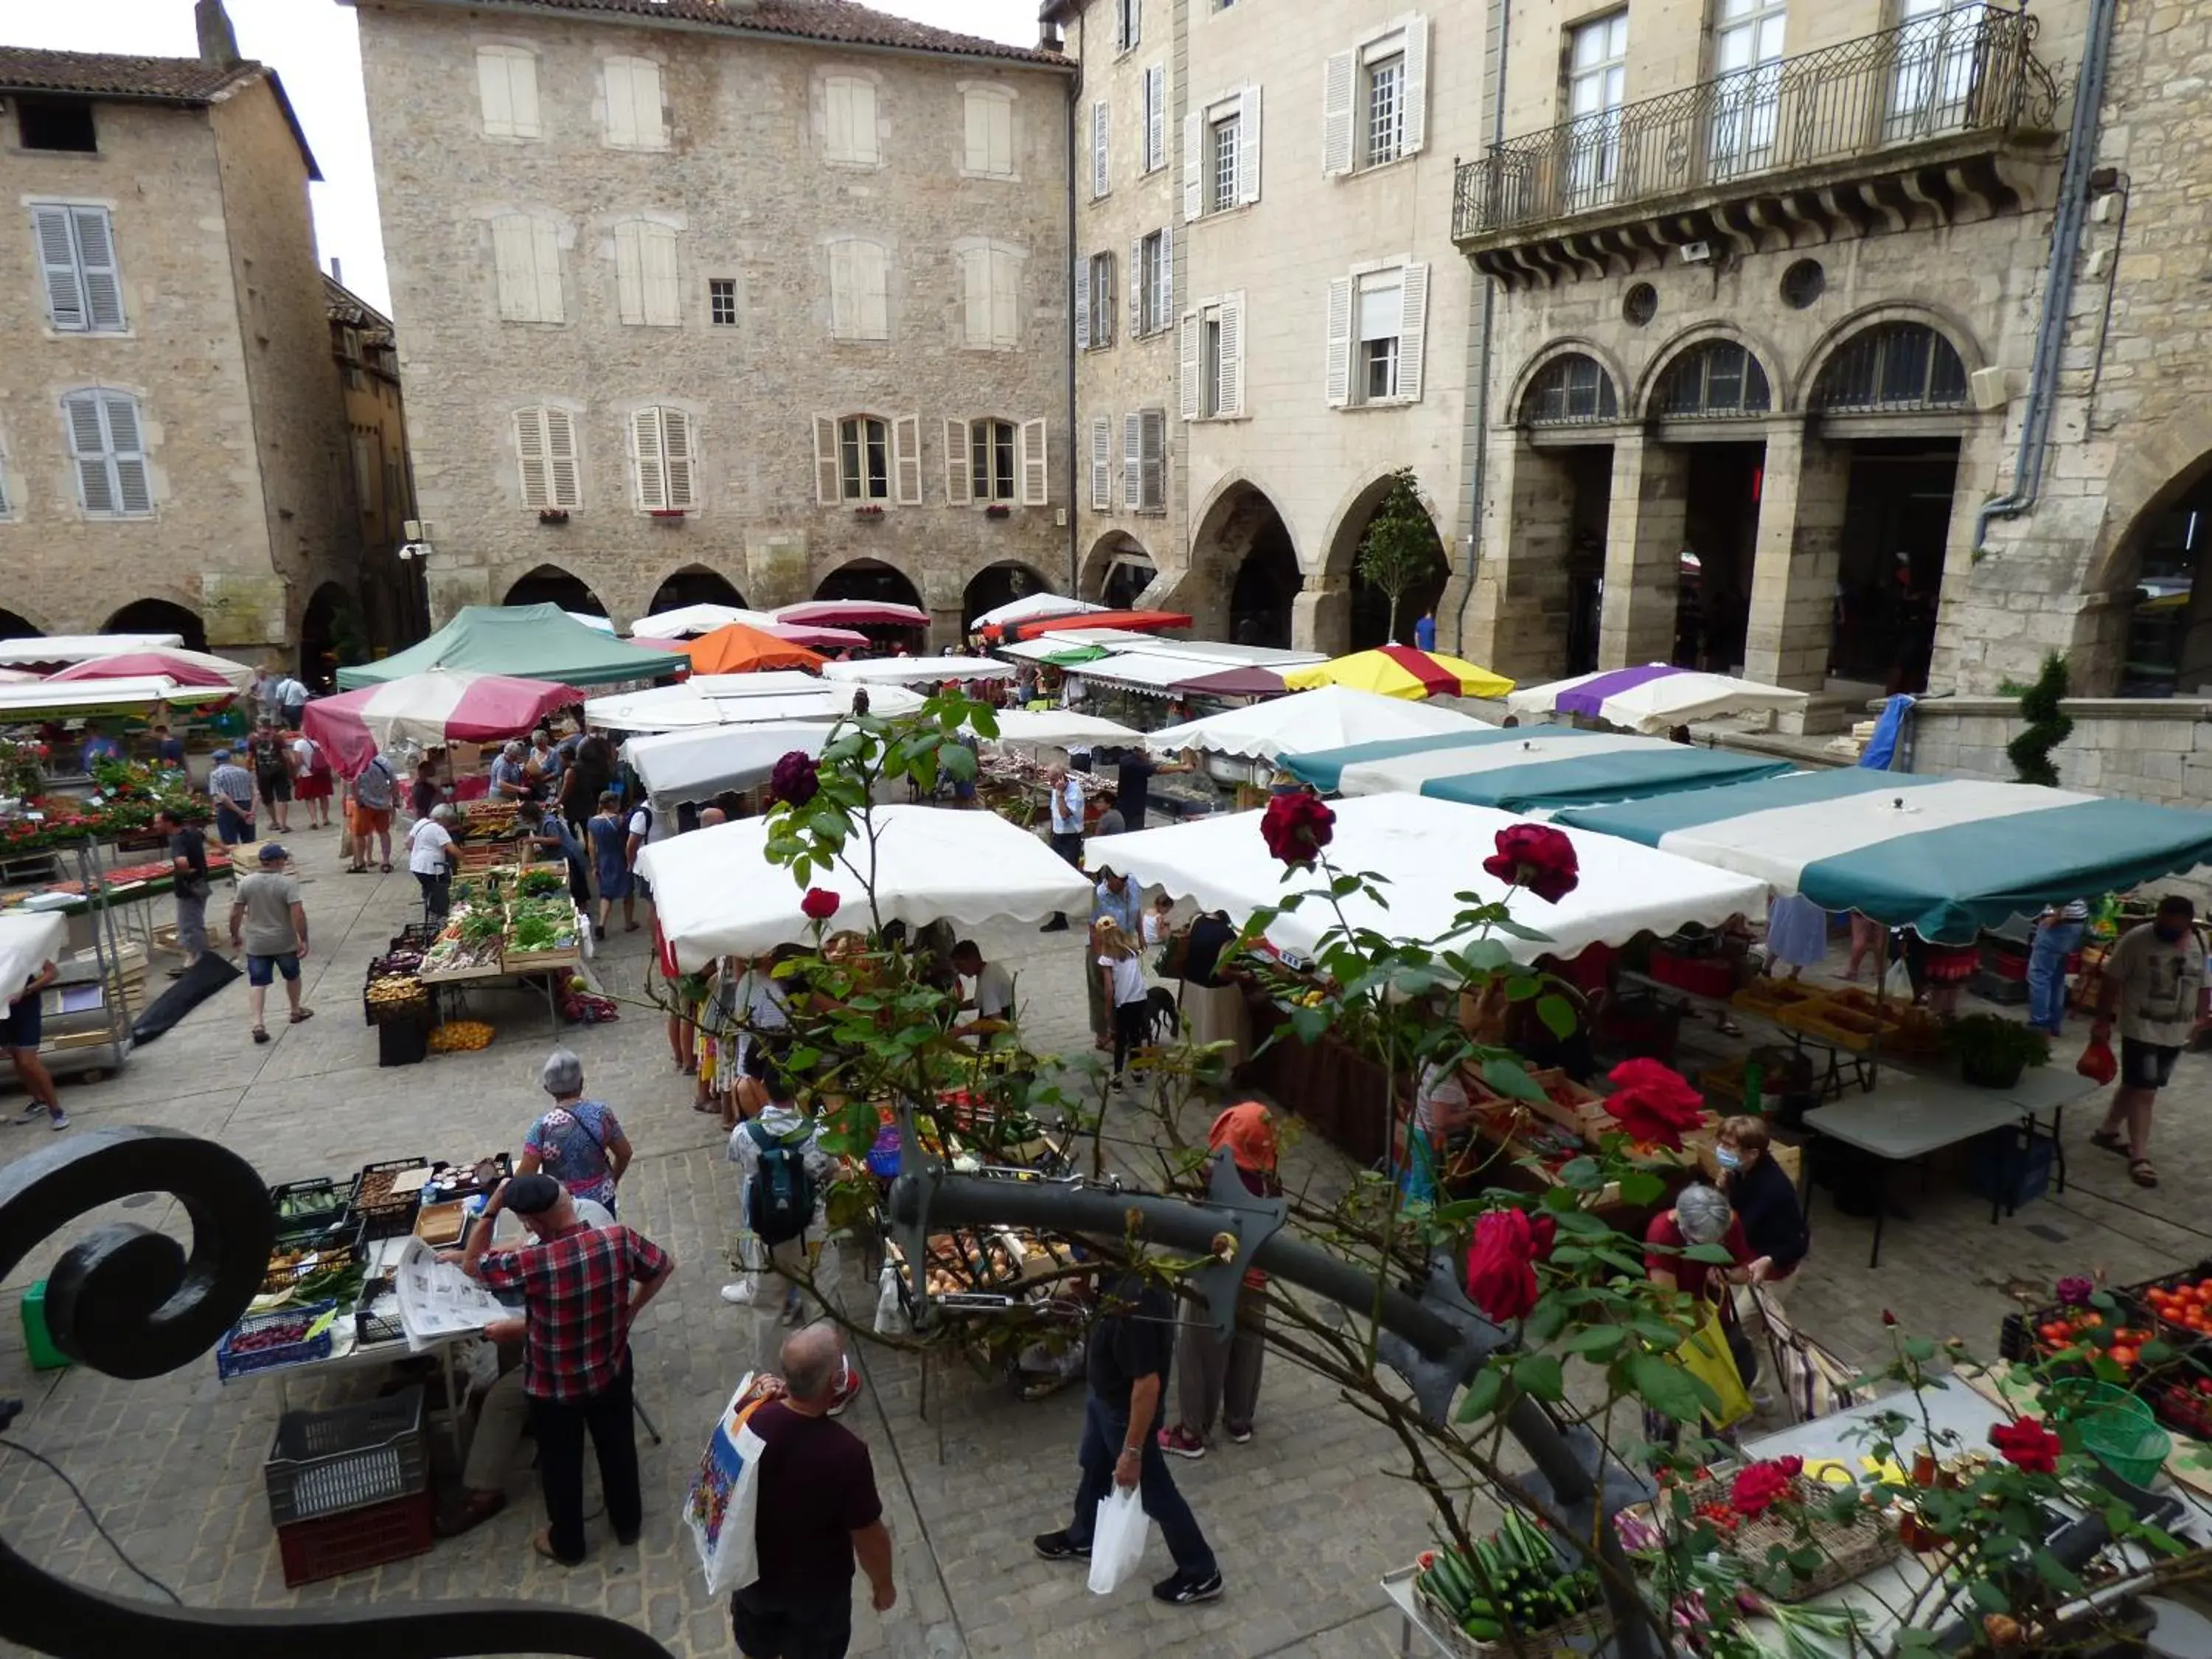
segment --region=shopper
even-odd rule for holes
[[[1156,760],[1146,749],[1133,746],[1120,750],[1116,776],[1116,798],[1127,830],[1133,832],[1146,828],[1152,781],[1157,775],[1188,773],[1196,769],[1193,764],[1186,761],[1162,762]]]
[[[294,797],[306,807],[307,822],[302,828],[322,830],[331,827],[330,804],[334,791],[332,775],[326,758],[314,741],[295,729],[288,734],[288,744],[292,762]]]
[[[173,807],[163,807],[155,814],[155,825],[166,838],[171,861],[177,945],[185,959],[181,967],[169,970],[168,977],[179,979],[208,951],[205,911],[211,891],[204,833],[195,824],[185,822]]]
[[[2052,1036],[2063,1035],[2067,995],[2068,964],[2085,933],[2088,915],[2087,901],[2080,899],[2047,908],[2039,917],[2032,945],[2027,978],[2030,994],[2029,1025]]]
[[[652,840],[655,816],[650,805],[641,800],[629,814],[624,859],[629,875],[629,889],[624,905],[625,932],[636,931],[639,925],[634,918],[635,899],[643,896],[650,904],[650,888],[636,872],[637,858]]]
[[[495,1189],[470,1239],[463,1268],[493,1291],[520,1291],[524,1298],[524,1382],[549,1522],[532,1540],[538,1554],[569,1567],[586,1559],[583,1449],[587,1430],[596,1450],[606,1512],[618,1544],[636,1544],[644,1517],[635,1436],[629,1333],[637,1316],[665,1285],[676,1266],[672,1254],[620,1222],[602,1229],[586,1226],[562,1185],[543,1173],[514,1176]],[[504,1209],[517,1214],[533,1240],[520,1249],[489,1250],[496,1216]]]
[[[558,862],[563,866],[571,897],[582,913],[588,914],[593,898],[586,873],[583,842],[559,816],[533,801],[523,803],[518,809],[515,823],[516,838],[527,848],[526,855],[533,862]]]
[[[757,1409],[747,1421],[763,1444],[757,1466],[757,1578],[732,1595],[730,1612],[738,1651],[748,1659],[843,1659],[850,1643],[852,1583],[856,1564],[869,1579],[872,1607],[881,1614],[896,1605],[890,1544],[867,1448],[847,1430],[829,1419],[854,1374],[837,1330],[825,1322],[792,1333],[781,1344],[779,1362],[784,1395]]]
[[[974,1018],[955,1027],[951,1034],[956,1036],[986,1036],[1007,1029],[1014,1020],[1015,988],[1012,974],[1001,964],[986,960],[979,945],[970,939],[957,942],[951,956],[958,975],[973,987],[962,1007],[973,1010]]]
[[[1081,869],[1085,801],[1080,787],[1073,781],[1064,763],[1054,763],[1047,771],[1047,783],[1051,848],[1073,866]],[[1047,933],[1066,930],[1069,925],[1065,914],[1055,912],[1039,930]]]
[[[1146,981],[1136,938],[1112,917],[1102,917],[1093,924],[1091,938],[1102,998],[1112,1012],[1112,1089],[1123,1088],[1125,1067],[1131,1053],[1149,1041],[1150,988]]]
[[[355,841],[355,857],[348,870],[355,874],[368,872],[372,839],[378,843],[381,872],[391,873],[392,814],[398,787],[397,775],[389,761],[380,753],[373,756],[351,784],[352,806],[350,818]]]
[[[292,759],[282,734],[272,721],[265,720],[246,743],[259,799],[270,813],[273,829],[278,834],[289,833],[289,812],[292,794]]]
[[[272,690],[275,716],[285,729],[295,731],[299,728],[309,696],[307,689],[300,680],[287,672],[277,678]]]
[[[1095,933],[1101,920],[1114,921],[1133,941],[1141,936],[1141,892],[1121,874],[1109,870],[1103,872],[1095,887],[1090,924],[1093,936],[1093,947],[1085,955],[1087,1001],[1095,1047],[1103,1052],[1111,1050],[1114,1033],[1113,1007],[1097,969]]]
[[[599,1204],[612,1216],[617,1213],[617,1186],[633,1157],[633,1150],[612,1109],[604,1102],[583,1098],[584,1074],[580,1057],[566,1048],[554,1049],[541,1067],[541,1086],[555,1103],[538,1118],[526,1134],[515,1170],[518,1174],[544,1172],[558,1179],[572,1198]]]
[[[1773,1160],[1770,1132],[1763,1118],[1736,1115],[1723,1121],[1716,1136],[1715,1159],[1720,1169],[1719,1184],[1741,1227],[1751,1259],[1766,1264],[1758,1281],[1773,1290],[1790,1279],[1809,1251],[1808,1235],[1796,1187],[1789,1175]]]
[[[451,805],[440,804],[427,817],[417,819],[408,832],[409,866],[422,894],[426,922],[434,926],[442,923],[450,908],[451,875],[459,854],[450,829],[458,817]]]
[[[489,775],[489,793],[491,799],[519,801],[532,799],[534,791],[527,773],[527,748],[520,740],[510,740],[503,745],[501,754],[492,762]]]
[[[186,766],[185,746],[181,739],[173,735],[170,727],[165,723],[157,722],[152,728],[154,739],[153,757],[156,767],[181,770]]]
[[[763,1316],[755,1324],[753,1348],[756,1364],[766,1364],[773,1317],[795,1327],[804,1317],[805,1298],[801,1280],[807,1276],[810,1259],[818,1295],[832,1279],[823,1261],[826,1220],[823,1204],[834,1166],[823,1146],[820,1123],[799,1109],[793,1091],[775,1066],[758,1062],[753,1070],[769,1100],[757,1116],[734,1127],[727,1144],[727,1157],[738,1167],[742,1231],[756,1238],[765,1253],[764,1274],[774,1284],[754,1287],[743,1279],[722,1287],[722,1298],[734,1304],[753,1304]]]
[[[232,750],[223,748],[214,750],[208,788],[219,841],[226,847],[253,842],[255,836],[253,779],[249,772],[234,761]]]
[[[580,836],[615,777],[614,751],[604,735],[580,731],[574,738],[573,757],[565,765],[561,775],[558,799],[564,817]]]
[[[603,792],[598,799],[598,813],[587,822],[586,830],[592,852],[599,896],[595,933],[604,940],[614,902],[622,902],[626,931],[636,930],[630,856],[628,850],[629,831],[623,820],[619,796],[611,790]]]
[[[410,817],[418,820],[429,817],[436,806],[446,799],[447,793],[437,778],[435,766],[432,758],[427,757],[419,762],[410,790]]]
[[[1644,1263],[1648,1278],[1661,1289],[1679,1291],[1699,1304],[1711,1303],[1717,1310],[1724,1337],[1747,1390],[1757,1376],[1757,1355],[1737,1316],[1730,1285],[1762,1283],[1771,1263],[1753,1258],[1741,1222],[1722,1192],[1699,1182],[1683,1188],[1672,1206],[1656,1216],[1646,1229]],[[1717,1244],[1727,1249],[1734,1265],[1726,1267],[1687,1257],[1687,1246]]]
[[[1090,1557],[1098,1506],[1115,1489],[1139,1488],[1144,1512],[1158,1523],[1176,1571],[1152,1589],[1155,1599],[1179,1606],[1218,1599],[1224,1589],[1216,1559],[1161,1454],[1157,1434],[1172,1352],[1176,1308],[1167,1293],[1132,1269],[1107,1288],[1087,1346],[1087,1393],[1079,1458],[1081,1473],[1069,1525],[1032,1540],[1036,1553],[1049,1561],[1081,1560]]]
[[[1231,966],[1238,930],[1224,910],[1204,912],[1193,919],[1182,954],[1176,997],[1187,1038],[1196,1045],[1227,1044],[1220,1062],[1226,1071],[1243,1063],[1250,1046],[1250,1026],[1241,976]]]
[[[2157,1092],[2169,1082],[2179,1054],[2207,1021],[2206,954],[2195,930],[2193,902],[2178,893],[2161,899],[2152,923],[2134,927],[2119,939],[2105,961],[2092,1041],[2108,1042],[2116,1015],[2121,1038],[2120,1081],[2103,1126],[2090,1137],[2098,1146],[2127,1156],[2130,1179],[2144,1188],[2157,1186],[2159,1178],[2147,1155]]]
[[[44,1112],[52,1130],[67,1129],[70,1121],[60,1103],[53,1079],[40,1058],[43,1029],[42,996],[46,988],[53,983],[58,974],[58,965],[50,959],[16,992],[7,1004],[4,1021],[0,1021],[0,1046],[4,1048],[19,1079],[31,1097],[23,1110],[24,1119],[33,1119]]]
[[[283,975],[290,1024],[297,1024],[313,1018],[313,1011],[301,1003],[301,963],[309,952],[308,927],[299,879],[286,868],[289,855],[282,845],[274,842],[260,846],[258,871],[239,880],[228,923],[231,944],[245,952],[252,1042],[264,1045],[270,1039],[264,1023],[265,994],[275,975]]]
[[[1179,1422],[1158,1434],[1159,1449],[1170,1455],[1192,1459],[1201,1458],[1218,1415],[1232,1443],[1241,1444],[1251,1440],[1265,1351],[1267,1274],[1254,1268],[1246,1272],[1237,1295],[1233,1334],[1224,1338],[1198,1310],[1184,1320],[1177,1346]],[[1245,1188],[1257,1196],[1279,1195],[1277,1135],[1267,1107],[1249,1100],[1230,1107],[1217,1116],[1209,1132],[1208,1146],[1216,1156],[1226,1150]]]

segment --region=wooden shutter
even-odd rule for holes
[[[1109,416],[1099,416],[1092,418],[1090,432],[1090,501],[1092,511],[1101,513],[1110,511],[1112,505],[1112,434]]]
[[[497,47],[479,47],[477,57],[483,132],[488,137],[515,137],[515,119],[511,93],[508,49]]]
[[[113,470],[118,512],[126,514],[150,514],[153,504],[137,401],[127,394],[110,392],[100,393],[101,411],[106,424],[109,455]]]
[[[107,209],[100,207],[75,207],[70,210],[86,308],[87,327],[95,332],[120,332],[125,327],[124,307]]]
[[[896,501],[902,505],[921,506],[922,500],[922,468],[921,454],[920,417],[913,415],[896,418],[893,423],[894,453],[894,486]]]
[[[1343,408],[1349,404],[1354,283],[1349,276],[1331,279],[1328,295],[1325,392],[1327,402],[1330,407]]]
[[[1181,410],[1183,420],[1200,419],[1200,317],[1194,310],[1183,315],[1180,325]]]
[[[1243,332],[1244,294],[1241,290],[1224,296],[1218,307],[1218,377],[1216,393],[1218,411],[1224,416],[1238,416],[1243,413],[1243,364],[1242,344]]]
[[[850,81],[833,76],[824,83],[825,130],[827,155],[831,161],[854,161],[854,119]]]
[[[988,252],[986,261],[989,271],[990,343],[995,347],[1013,348],[1021,343],[1019,262],[1012,252],[994,247]]]
[[[580,477],[574,417],[568,410],[550,407],[544,410],[546,465],[550,505],[561,510],[580,507]]]
[[[943,422],[945,454],[945,499],[949,505],[967,505],[972,501],[969,426],[963,420],[947,419]]]
[[[837,504],[841,498],[841,480],[838,446],[838,428],[836,421],[831,417],[817,416],[813,422],[817,504],[827,506]]]
[[[1256,85],[1242,88],[1238,126],[1237,198],[1239,205],[1255,204],[1260,199],[1261,140],[1261,89]]]
[[[1091,343],[1091,276],[1090,260],[1079,255],[1073,264],[1073,301],[1075,344],[1078,350],[1088,349]]]
[[[1167,319],[1174,316],[1173,236],[1171,227],[1164,226],[1160,232],[1159,270],[1159,326],[1168,326]]]
[[[851,270],[856,290],[855,317],[858,337],[871,340],[888,339],[887,271],[885,251],[880,244],[863,241],[853,244]]]
[[[514,433],[523,507],[526,509],[544,509],[555,505],[549,477],[545,428],[547,411],[541,409],[526,409],[515,411]]]
[[[1146,510],[1164,510],[1166,505],[1164,483],[1165,441],[1165,414],[1161,409],[1141,411],[1142,477],[1139,505]]]
[[[538,96],[535,54],[517,49],[507,56],[505,64],[514,137],[535,140],[544,136]]]
[[[110,515],[116,512],[116,494],[109,466],[98,392],[82,392],[71,394],[64,399],[64,413],[69,429],[72,456],[76,465],[82,507],[88,514]]]
[[[615,228],[619,319],[625,325],[637,325],[646,322],[642,241],[644,227],[637,222],[624,222]]]
[[[1143,493],[1143,420],[1140,413],[1131,412],[1123,416],[1121,499],[1126,509],[1137,510],[1149,505]]]
[[[1108,195],[1110,185],[1110,102],[1102,100],[1093,103],[1091,149],[1092,195],[1095,199]]]
[[[1147,333],[1148,320],[1145,307],[1146,260],[1146,237],[1139,235],[1133,240],[1127,284],[1127,313],[1128,319],[1127,337],[1133,340]]]
[[[673,408],[663,408],[656,411],[659,416],[667,507],[689,510],[696,507],[696,465],[697,459],[696,432],[687,412]]]
[[[605,60],[603,74],[606,106],[605,118],[605,141],[609,145],[635,147],[641,143],[641,112],[636,106],[635,87],[630,71],[631,59],[617,58]]]
[[[39,205],[33,210],[36,238],[46,287],[50,322],[58,331],[83,331],[87,327],[87,312],[70,222],[70,210],[62,205]]]
[[[543,220],[528,221],[533,281],[529,285],[534,295],[534,320],[560,324],[564,319],[557,228],[551,222]]]
[[[641,262],[643,321],[650,325],[672,326],[681,323],[680,297],[677,259],[678,236],[672,228],[643,222],[637,227]]]
[[[965,94],[964,107],[966,169],[972,173],[991,173],[992,148],[990,133],[989,105],[994,101],[988,94],[971,89]]]
[[[1157,170],[1165,163],[1166,74],[1164,64],[1152,65],[1146,72],[1144,85],[1146,106],[1144,170],[1148,173]]]
[[[1425,263],[1404,266],[1402,275],[1402,309],[1399,354],[1399,397],[1405,401],[1418,401],[1422,395],[1426,290],[1430,268]]]
[[[1428,21],[1418,14],[1407,21],[1404,35],[1402,88],[1403,113],[1401,155],[1417,154],[1423,147],[1425,137],[1426,86],[1428,70]]]
[[[841,337],[857,337],[857,292],[854,266],[854,250],[856,245],[848,241],[832,242],[827,249],[830,290],[832,335]]]
[[[1116,335],[1116,319],[1114,307],[1116,301],[1116,274],[1111,252],[1101,252],[1091,257],[1093,336],[1100,345],[1112,345]]]
[[[967,344],[972,348],[988,347],[991,344],[992,307],[990,287],[992,263],[988,248],[981,246],[970,249],[963,257],[964,329]]]
[[[1203,173],[1204,156],[1204,123],[1200,113],[1194,112],[1186,115],[1183,141],[1183,216],[1187,222],[1197,220],[1201,216],[1205,198]]]
[[[1325,63],[1322,158],[1324,176],[1340,176],[1352,170],[1358,58],[1355,51],[1332,54]]]
[[[668,507],[666,479],[663,464],[659,411],[652,407],[634,410],[630,421],[639,508],[649,512]]]
[[[1039,507],[1048,505],[1049,489],[1048,445],[1048,422],[1041,418],[1024,422],[1018,431],[1018,459],[1022,505]]]

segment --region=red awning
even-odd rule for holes
[[[1049,634],[1107,629],[1136,632],[1156,632],[1189,628],[1194,619],[1190,615],[1154,611],[1108,611],[1082,613],[1066,617],[1043,618],[1017,623],[1002,630],[1002,636],[1012,641],[1027,641]]]
[[[1176,684],[1171,690],[1177,696],[1199,696],[1271,697],[1286,694],[1287,689],[1279,672],[1255,666],[1242,666],[1222,670]]]

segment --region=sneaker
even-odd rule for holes
[[[52,1115],[50,1121],[51,1129],[58,1132],[70,1128],[70,1120],[65,1113],[57,1113]]]
[[[1033,1547],[1037,1555],[1045,1559],[1055,1561],[1087,1560],[1091,1553],[1091,1545],[1076,1543],[1064,1529],[1036,1536],[1033,1540]]]
[[[1221,1576],[1217,1571],[1200,1578],[1180,1571],[1152,1586],[1152,1595],[1157,1601],[1176,1605],[1188,1605],[1218,1599],[1223,1593],[1224,1586]]]
[[[726,1303],[737,1305],[750,1304],[754,1299],[754,1287],[749,1281],[741,1280],[724,1285],[720,1291],[720,1297]]]
[[[862,1391],[862,1382],[859,1374],[848,1363],[842,1371],[826,1412],[827,1416],[833,1418],[841,1416]]]
[[[1241,1445],[1250,1442],[1254,1433],[1252,1425],[1225,1425],[1228,1438],[1234,1443]]]
[[[1158,1447],[1164,1454],[1193,1460],[1202,1458],[1206,1454],[1206,1445],[1202,1437],[1181,1425],[1160,1430],[1156,1437]]]
[[[34,1119],[47,1113],[47,1108],[40,1102],[33,1099],[26,1104],[21,1112],[21,1116],[26,1119]]]
[[[804,1322],[805,1314],[804,1299],[794,1294],[787,1299],[781,1310],[781,1320],[785,1326],[795,1328]]]

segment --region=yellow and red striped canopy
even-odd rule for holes
[[[1316,665],[1284,671],[1284,684],[1291,690],[1308,690],[1332,684],[1403,699],[1419,699],[1438,695],[1491,698],[1502,696],[1513,690],[1514,682],[1463,659],[1398,645],[1389,645]]]

